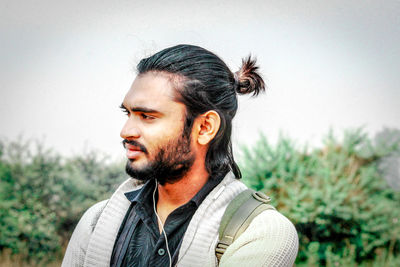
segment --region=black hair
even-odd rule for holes
[[[237,178],[241,178],[241,173],[233,157],[231,138],[232,126],[232,120],[236,113],[238,107],[237,94],[246,94],[253,93],[253,97],[265,90],[264,82],[257,70],[256,61],[249,56],[242,60],[242,65],[238,72],[232,73],[226,64],[215,54],[205,49],[198,46],[184,44],[167,48],[149,57],[142,59],[137,66],[138,75],[151,71],[162,72],[173,75],[178,80],[176,88],[178,97],[177,100],[186,105],[186,119],[184,131],[191,131],[195,117],[210,110],[214,110],[219,114],[221,121],[220,127],[216,135],[210,143],[209,148],[207,152],[205,164],[208,172],[211,176],[218,175],[223,175],[231,170]]]

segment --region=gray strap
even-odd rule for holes
[[[216,254],[218,262],[226,250],[247,228],[255,217],[265,210],[276,209],[272,206],[266,203],[270,202],[270,198],[261,192],[255,192],[252,190],[248,189],[237,196],[228,206],[221,221],[220,230],[220,239],[216,248]]]

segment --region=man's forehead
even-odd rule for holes
[[[135,79],[130,89],[127,93],[124,99],[123,104],[128,108],[131,106],[145,106],[151,108],[160,107],[171,104],[181,103],[177,101],[176,92],[174,88],[174,84],[168,74],[150,72],[144,74],[138,75]]]
[[[168,97],[173,99],[175,95],[174,85],[169,75],[161,73],[156,73],[150,72],[144,74],[138,75],[135,79],[128,93],[135,96],[138,95],[150,95],[152,94],[157,95],[160,97]]]

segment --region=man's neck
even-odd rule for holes
[[[178,181],[171,184],[158,185],[158,191],[157,212],[159,215],[163,224],[170,213],[179,207],[186,203],[194,197],[197,193],[206,183],[208,181],[209,175],[205,169],[202,171],[196,170],[192,168],[183,178]]]

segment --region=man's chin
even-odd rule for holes
[[[128,160],[126,164],[125,170],[128,175],[135,179],[143,181],[147,181],[152,179],[154,175],[152,175],[152,173],[151,168],[145,167],[139,168],[141,167],[135,166],[138,165],[137,162],[130,160]]]

